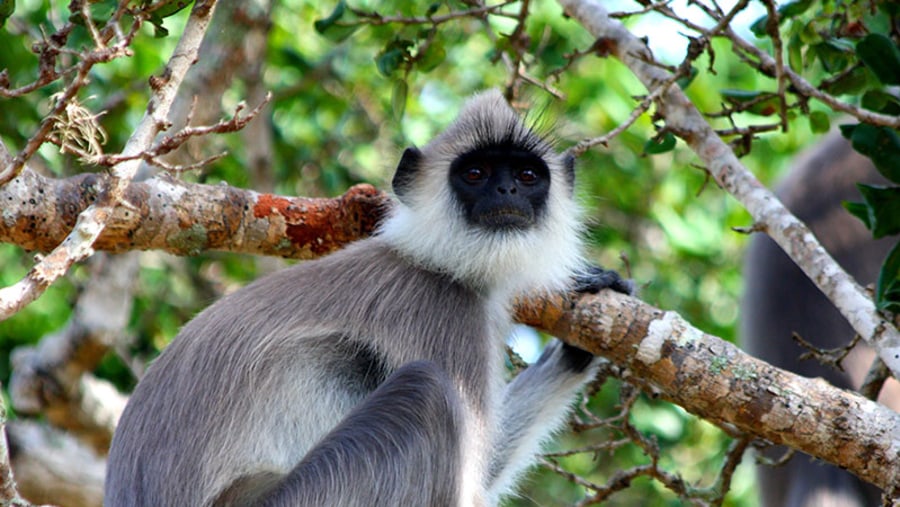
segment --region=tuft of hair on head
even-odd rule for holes
[[[508,103],[499,90],[493,89],[475,95],[465,103],[456,120],[443,132],[436,137],[423,149],[424,154],[433,149],[435,155],[447,155],[454,157],[471,150],[496,145],[513,145],[533,153],[543,158],[547,157],[554,158],[553,144],[528,125]]]
[[[399,252],[428,269],[441,272],[476,289],[508,296],[526,290],[560,290],[570,286],[573,274],[587,266],[583,257],[581,212],[573,196],[573,159],[555,151],[552,142],[535,132],[506,101],[499,90],[493,89],[475,95],[466,101],[455,121],[420,150],[408,149],[400,164],[417,164],[414,170],[404,171],[402,178],[395,177],[394,186],[399,199],[380,228],[379,236]],[[528,151],[542,158],[550,170],[551,178],[546,210],[535,227],[521,231],[488,232],[466,224],[462,210],[449,185],[449,168],[456,158],[471,151],[492,146],[511,146]]]

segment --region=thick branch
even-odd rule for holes
[[[316,198],[284,197],[221,185],[190,184],[162,175],[145,181],[132,183],[125,191],[122,204],[115,208],[105,229],[93,245],[95,249],[118,253],[134,250],[160,250],[179,255],[194,255],[204,250],[215,250],[303,259],[313,258],[337,249],[349,242],[370,234],[383,215],[389,201],[387,195],[368,185],[357,185],[338,198]],[[0,203],[4,204],[0,225],[0,242],[12,243],[29,250],[45,252],[53,249],[69,234],[79,214],[95,200],[106,176],[98,174],[82,174],[66,179],[45,178],[27,169],[0,190]]]
[[[861,287],[832,258],[803,223],[799,220],[766,188],[744,167],[731,149],[715,132],[678,86],[670,86],[660,101],[660,110],[666,121],[666,128],[682,138],[701,159],[720,186],[736,197],[754,219],[803,270],[836,306],[851,325],[878,353],[891,370],[894,376],[900,378],[900,331],[881,318],[872,301]],[[579,21],[594,36],[608,41],[606,47],[634,73],[650,91],[670,80],[670,75],[662,66],[652,64],[653,58],[645,44],[617,21],[610,19],[605,9],[595,0],[558,0],[568,14]]]
[[[542,329],[584,349],[607,358],[633,373],[627,380],[714,423],[731,426],[778,444],[784,444],[838,465],[893,494],[900,483],[900,415],[859,395],[836,388],[821,379],[808,379],[774,367],[741,351],[734,345],[696,329],[675,313],[662,311],[633,298],[603,290],[599,295],[570,299],[560,296],[532,300],[519,304],[516,315],[519,321]]]

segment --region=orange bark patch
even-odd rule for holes
[[[284,221],[284,235],[295,245],[301,245],[310,249],[315,255],[322,255],[335,249],[338,245],[334,245],[332,239],[334,223],[332,214],[323,213],[323,206],[312,203],[298,203],[296,199],[291,199],[268,194],[261,194],[253,210],[254,216],[261,219],[269,219],[278,214]]]
[[[285,216],[291,204],[289,200],[287,199],[270,194],[261,194],[258,198],[253,210],[255,218],[269,218],[273,213],[277,213],[278,215]]]

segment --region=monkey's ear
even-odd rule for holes
[[[421,151],[414,147],[405,149],[392,180],[392,187],[395,195],[402,200],[411,188],[415,180],[417,172],[420,170],[420,164],[422,157]]]

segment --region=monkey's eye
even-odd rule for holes
[[[480,167],[474,166],[469,168],[463,173],[463,177],[467,182],[472,183],[478,183],[486,177],[486,171]]]
[[[538,178],[538,174],[534,169],[530,168],[525,168],[520,170],[519,170],[516,176],[518,180],[524,183],[529,184],[537,182]]]

